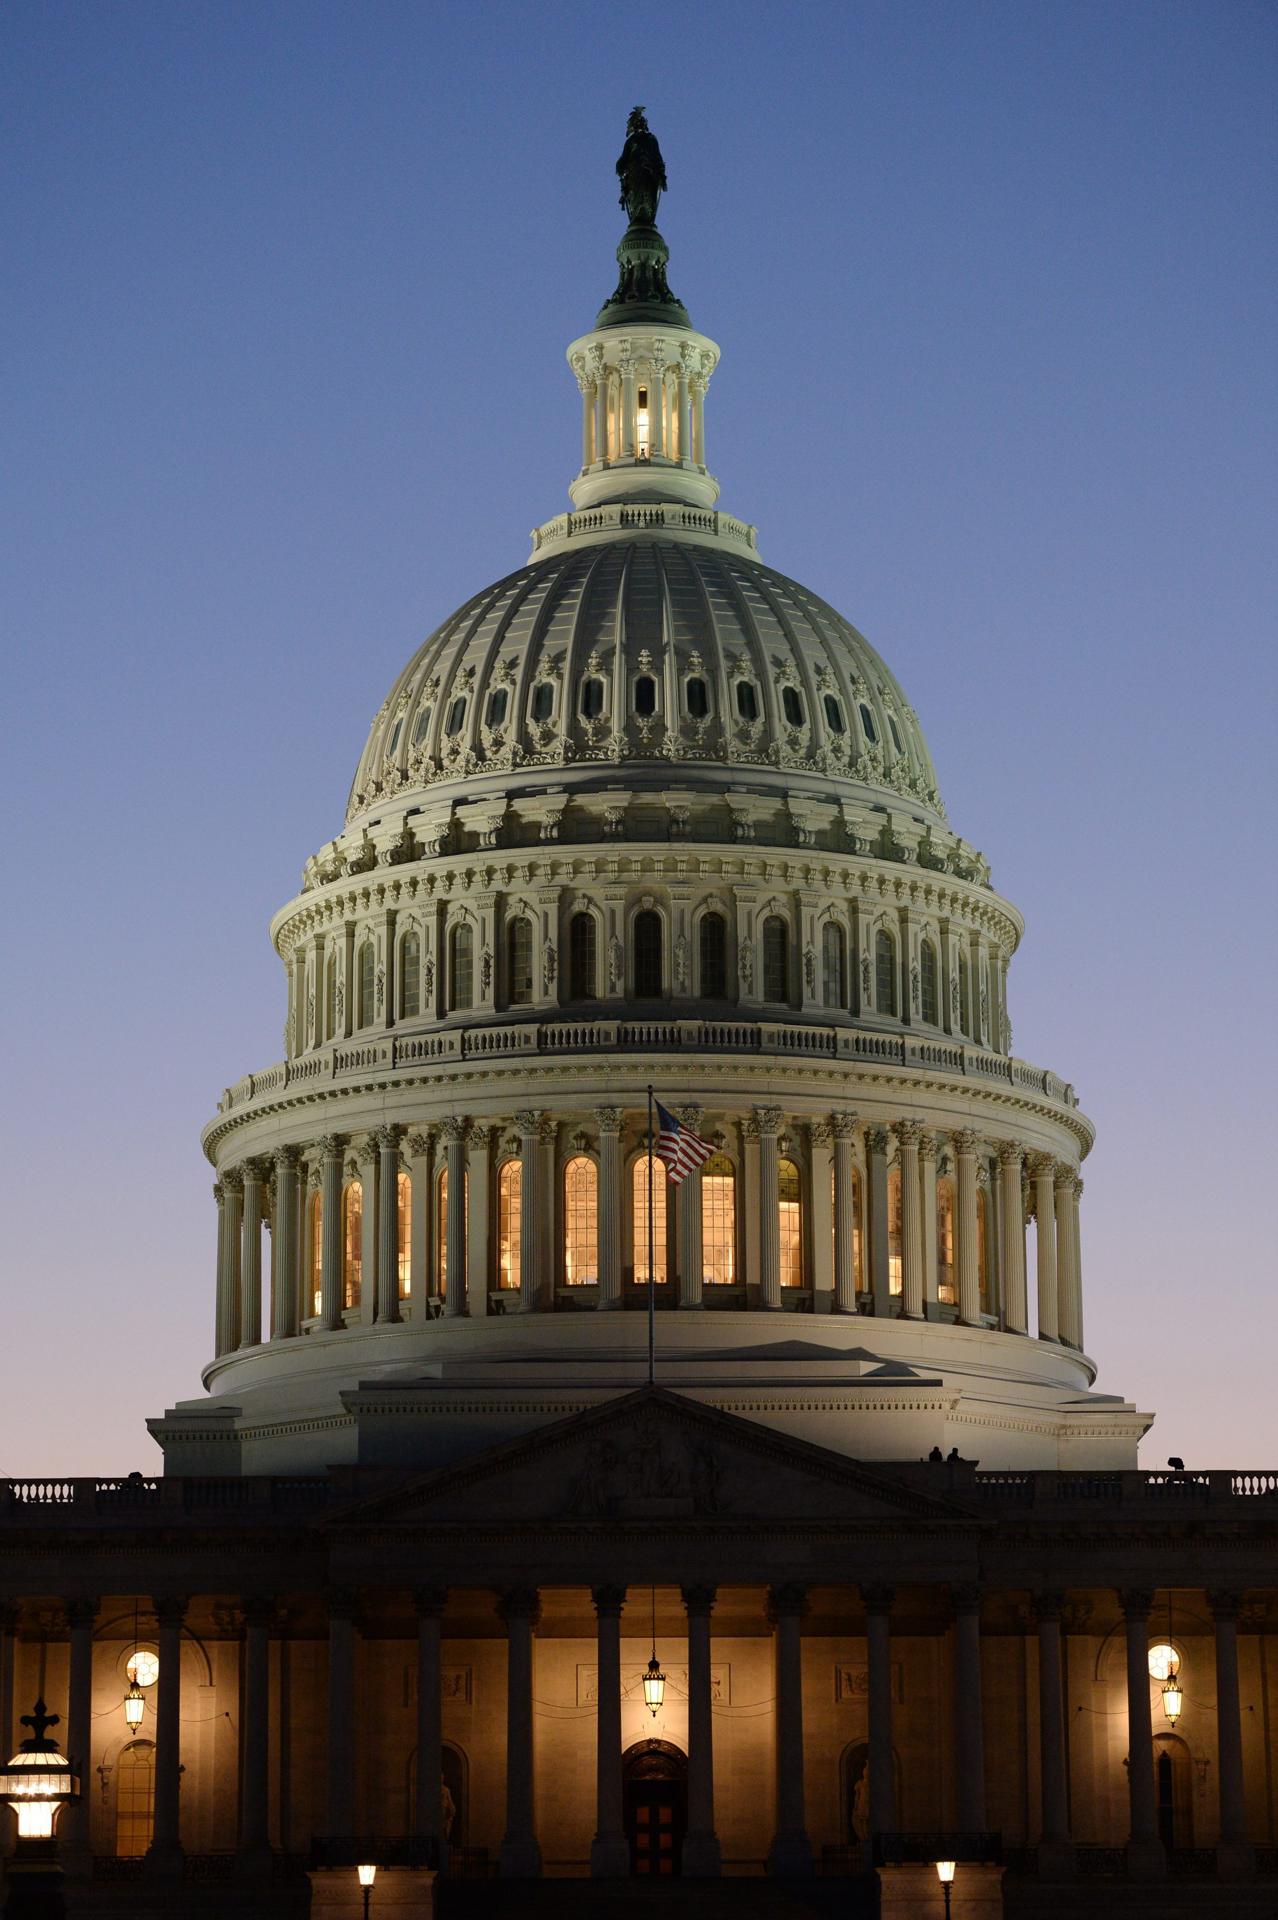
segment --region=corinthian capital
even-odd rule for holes
[[[397,1152],[402,1130],[398,1125],[391,1124],[378,1128],[374,1136],[378,1150],[382,1153],[393,1153]]]
[[[446,1116],[441,1123],[441,1132],[448,1147],[464,1143],[468,1124],[464,1118],[457,1116]]]
[[[854,1138],[859,1116],[849,1111],[839,1111],[832,1116],[832,1122],[834,1135],[837,1140],[848,1140]]]
[[[923,1132],[923,1122],[912,1119],[899,1119],[893,1125],[899,1145],[903,1148],[917,1148]]]
[[[961,1129],[951,1133],[951,1142],[956,1153],[961,1157],[970,1157],[975,1155],[978,1144],[978,1137],[974,1129]]]
[[[541,1119],[540,1113],[535,1110],[521,1110],[514,1115],[515,1124],[521,1136],[525,1139],[531,1139],[536,1137]]]
[[[1000,1165],[1005,1168],[1019,1168],[1023,1155],[1023,1150],[1019,1142],[1003,1140],[997,1144],[997,1154]]]
[[[782,1110],[778,1107],[756,1107],[755,1114],[761,1135],[774,1136],[779,1133],[782,1123]]]
[[[1046,1152],[1036,1151],[1027,1155],[1025,1163],[1027,1172],[1035,1180],[1052,1177],[1055,1165],[1052,1155]]]
[[[615,1134],[620,1132],[622,1119],[622,1110],[618,1107],[600,1107],[595,1109],[595,1117],[601,1134]]]

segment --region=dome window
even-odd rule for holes
[[[896,950],[894,940],[888,932],[881,930],[875,936],[875,1004],[877,1012],[896,1017],[898,1012],[896,972]]]
[[[742,681],[736,684],[736,704],[739,717],[743,722],[752,723],[758,720],[758,701],[755,687],[750,682]]]
[[[396,721],[392,731],[387,749],[388,755],[394,755],[399,743],[403,726],[402,717]]]
[[[543,723],[550,720],[554,706],[554,687],[549,683],[540,681],[534,689],[531,706],[531,716],[534,722]]]
[[[822,935],[823,999],[826,1008],[841,1009],[846,1005],[846,951],[843,931],[837,923],[828,920],[824,926]]]
[[[602,715],[604,704],[604,685],[602,680],[596,676],[590,676],[583,682],[581,692],[581,715],[587,719],[593,719]]]
[[[508,996],[510,1006],[525,1006],[531,1004],[533,996],[533,931],[531,921],[524,915],[511,920],[507,933]]]
[[[702,997],[720,999],[726,995],[726,923],[722,914],[710,910],[701,917],[699,935],[700,989]]]
[[[779,915],[773,915],[764,920],[762,935],[763,967],[763,997],[765,1001],[785,1003],[789,1001],[789,932],[785,921]]]
[[[430,723],[432,710],[430,706],[426,704],[419,712],[414,727],[412,738],[412,744],[415,749],[422,746],[426,738]]]
[[[652,715],[656,709],[656,683],[652,676],[643,675],[636,680],[634,690],[634,710],[637,715],[644,717]]]
[[[570,995],[573,1000],[594,999],[596,992],[597,927],[594,917],[589,911],[579,911],[572,916],[569,929]]]
[[[824,708],[826,719],[832,733],[841,736],[846,732],[845,722],[841,706],[837,698],[833,695],[827,693],[824,697]]]
[[[859,707],[859,714],[866,741],[871,745],[877,744],[878,736],[873,717],[868,705],[861,703]]]
[[[804,721],[804,712],[801,697],[795,688],[787,686],[782,691],[782,704],[785,721],[792,727],[802,726]]]
[[[707,717],[709,710],[709,700],[707,684],[702,677],[692,677],[687,681],[685,690],[687,710],[690,717],[700,719]]]
[[[493,691],[489,697],[487,723],[490,728],[500,727],[505,721],[508,703],[508,693],[503,687]]]
[[[663,931],[661,917],[655,910],[645,909],[636,914],[634,925],[634,990],[637,998],[646,999],[659,998],[663,991]]]
[[[449,738],[454,738],[460,733],[464,724],[467,704],[465,697],[456,698],[451,704],[446,717],[445,732]]]
[[[895,749],[898,754],[904,754],[904,749],[895,717],[889,714],[888,721],[890,732]]]
[[[938,987],[939,973],[936,948],[931,940],[925,938],[920,949],[921,1018],[925,1023],[935,1026],[939,1021],[939,994]]]

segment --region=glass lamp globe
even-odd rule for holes
[[[145,1695],[136,1677],[131,1682],[124,1697],[123,1706],[126,1722],[131,1731],[136,1731],[144,1719],[146,1703]]]
[[[377,1868],[376,1863],[358,1864],[357,1869],[358,1882],[361,1887],[370,1887],[375,1883]]]
[[[45,1737],[48,1727],[58,1723],[59,1716],[46,1714],[43,1700],[37,1700],[33,1714],[22,1717],[22,1725],[32,1727],[32,1736],[25,1741],[0,1775],[0,1798],[7,1799],[16,1813],[18,1841],[51,1841],[60,1806],[79,1798],[79,1783],[69,1761],[54,1742]]]
[[[645,1703],[654,1716],[658,1713],[663,1703],[666,1678],[660,1668],[654,1651],[643,1678],[643,1691]]]
[[[1167,1721],[1174,1727],[1183,1709],[1183,1692],[1178,1677],[1173,1676],[1162,1688],[1162,1698],[1164,1711]]]
[[[952,1884],[955,1878],[956,1864],[953,1860],[942,1860],[935,1863],[939,1881],[944,1885]]]

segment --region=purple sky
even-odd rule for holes
[[[1015,1051],[1072,1079],[1099,1129],[1082,1207],[1086,1334],[1105,1388],[1161,1413],[1142,1457],[1236,1466],[1278,1465],[1274,1414],[1274,763],[1276,144],[1278,13],[1266,4],[697,5],[671,30],[589,6],[7,3],[0,16],[5,457],[0,472],[5,767],[12,800],[4,943],[0,1473],[112,1472],[159,1465],[143,1419],[195,1390],[213,1335],[214,1204],[197,1137],[223,1085],[280,1057],[285,984],[265,931],[312,850],[337,831],[365,729],[404,659],[458,602],[527,558],[527,529],[562,508],[579,455],[579,400],[562,353],[611,289],[619,220],[612,171],[630,105],[642,98],[667,155],[672,285],[724,352],[708,403],[709,453],[727,508],[759,524],[763,557],[834,601],[887,656],[920,713],[955,827],[983,848],[1028,928],[1010,983]]]

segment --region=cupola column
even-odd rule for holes
[[[1127,1768],[1130,1809],[1130,1836],[1127,1847],[1128,1874],[1140,1879],[1161,1879],[1166,1873],[1166,1856],[1157,1825],[1148,1659],[1148,1629],[1152,1595],[1147,1591],[1127,1591],[1121,1595],[1126,1633],[1128,1744]]]
[[[1039,1338],[1055,1341],[1058,1335],[1054,1192],[1054,1164],[1051,1155],[1040,1152],[1032,1155],[1027,1162],[1033,1189],[1036,1232],[1037,1329]]]
[[[409,1266],[410,1318],[421,1319],[426,1311],[426,1301],[431,1289],[428,1284],[432,1204],[433,1132],[417,1131],[408,1136],[407,1145],[410,1191],[410,1231]]]
[[[466,1262],[469,1312],[482,1318],[487,1312],[490,1277],[491,1185],[491,1145],[495,1129],[490,1124],[471,1124],[467,1134],[468,1164],[466,1199],[468,1217]]]
[[[233,1167],[222,1175],[224,1230],[221,1236],[222,1263],[219,1286],[217,1351],[219,1355],[230,1352],[238,1345],[240,1321],[241,1245],[244,1176],[242,1170]]]
[[[373,1324],[380,1285],[378,1269],[379,1239],[379,1216],[378,1145],[376,1133],[369,1133],[358,1147],[357,1166],[361,1190],[360,1234],[360,1292],[358,1300],[351,1303],[361,1324]]]
[[[761,1307],[774,1310],[781,1308],[780,1287],[779,1135],[782,1117],[780,1108],[764,1107],[755,1110],[759,1126],[759,1191]]]
[[[535,1589],[503,1592],[499,1609],[507,1630],[506,1826],[499,1853],[499,1870],[503,1878],[529,1878],[541,1875],[541,1855],[534,1824],[534,1756],[533,1659],[534,1631],[540,1616],[540,1601]]]
[[[1056,1166],[1054,1176],[1054,1210],[1057,1286],[1058,1337],[1066,1344],[1077,1346],[1077,1331],[1074,1325],[1075,1284],[1071,1222],[1075,1173],[1071,1166],[1061,1163]]]
[[[637,452],[636,413],[636,388],[637,360],[632,353],[624,352],[620,361],[621,385],[621,412],[619,440],[619,453],[622,458],[633,460]]]
[[[682,352],[677,371],[678,455],[681,462],[692,463],[692,439],[688,360],[686,352]]]
[[[224,1350],[223,1340],[228,1314],[225,1302],[226,1278],[225,1242],[226,1238],[226,1190],[223,1181],[219,1179],[213,1183],[212,1191],[217,1210],[217,1224],[215,1278],[215,1356],[220,1356]]]
[[[253,1159],[244,1166],[241,1271],[241,1308],[238,1344],[243,1348],[260,1344],[262,1335],[261,1279],[263,1164]]]
[[[298,1150],[292,1147],[278,1149],[275,1155],[275,1205],[272,1237],[273,1255],[273,1276],[271,1310],[271,1339],[291,1338],[298,1332]]]
[[[1084,1186],[1083,1180],[1077,1175],[1072,1183],[1069,1200],[1070,1250],[1070,1312],[1069,1319],[1070,1337],[1075,1347],[1082,1351],[1084,1345],[1080,1237],[1080,1204]]]
[[[865,1139],[867,1167],[867,1207],[869,1284],[873,1297],[873,1311],[877,1317],[887,1317],[891,1310],[889,1263],[888,1175],[887,1156],[890,1137],[888,1130],[880,1125],[866,1128]]]
[[[664,454],[664,342],[658,341],[652,345],[648,392],[649,438],[650,453],[656,457]]]
[[[782,1586],[769,1592],[768,1613],[774,1627],[775,1688],[775,1765],[776,1829],[768,1856],[768,1871],[776,1877],[801,1877],[812,1873],[811,1847],[805,1824],[805,1809],[801,1625],[807,1602],[806,1590],[799,1586]]]
[[[1003,1237],[1002,1258],[1002,1285],[1007,1328],[1011,1331],[1023,1334],[1028,1332],[1025,1257],[1024,1210],[1022,1190],[1022,1149],[1018,1142],[1002,1141],[998,1148],[1000,1175],[1000,1222]]]
[[[700,1167],[693,1167],[674,1188],[678,1263],[678,1303],[681,1308],[700,1308],[703,1303],[702,1195]],[[682,1124],[699,1134],[703,1123],[701,1106],[688,1105],[681,1108],[678,1116]]]
[[[599,1131],[599,1161],[598,1264],[598,1309],[612,1311],[622,1307],[622,1163],[620,1134],[622,1110],[614,1106],[595,1109],[595,1116]]]
[[[591,464],[592,434],[595,403],[595,388],[586,371],[584,361],[579,365],[574,365],[582,398],[582,466],[583,470]]]
[[[934,1134],[924,1129],[919,1140],[920,1190],[923,1238],[923,1309],[925,1318],[932,1314],[939,1300],[937,1197],[937,1142]]]
[[[902,1214],[902,1308],[904,1317],[917,1319],[923,1317],[923,1246],[919,1168],[919,1143],[923,1130],[922,1123],[915,1120],[899,1120],[894,1124],[899,1147]]]
[[[696,464],[704,467],[706,462],[704,404],[707,381],[703,373],[697,372],[690,381],[692,393],[692,436],[693,458]]]
[[[520,1312],[534,1312],[539,1304],[541,1269],[540,1199],[543,1184],[541,1175],[540,1134],[541,1113],[526,1109],[515,1115],[520,1138],[521,1170],[520,1242]]]
[[[452,1115],[442,1121],[447,1177],[445,1235],[445,1313],[448,1318],[463,1315],[467,1312],[466,1261],[466,1200],[467,1196],[466,1125],[464,1119]]]
[[[399,1291],[399,1267],[400,1261],[398,1188],[400,1127],[392,1125],[378,1129],[375,1137],[379,1156],[378,1201],[378,1249],[376,1317],[379,1322],[392,1323],[400,1320]]]
[[[962,1129],[951,1135],[956,1157],[958,1298],[959,1318],[963,1324],[976,1325],[980,1319],[976,1138],[972,1129]]]
[[[684,1843],[682,1864],[685,1875],[700,1877],[718,1876],[721,1869],[721,1849],[715,1825],[714,1798],[711,1616],[716,1597],[714,1586],[685,1587],[682,1594],[687,1616],[688,1662],[688,1829]]]
[[[608,372],[603,360],[603,347],[596,346],[590,351],[594,367],[594,429],[593,462],[598,463],[608,458]]]
[[[321,1232],[320,1317],[323,1330],[339,1330],[343,1323],[342,1255],[342,1139],[331,1134],[321,1140]]]
[[[839,1313],[856,1313],[858,1309],[856,1186],[854,1155],[855,1114],[848,1112],[835,1113],[833,1124],[834,1146],[834,1310]]]
[[[621,1762],[622,1719],[621,1702],[621,1615],[627,1591],[623,1586],[608,1586],[592,1589],[597,1625],[596,1788],[596,1823],[590,1851],[591,1877],[624,1878],[630,1871],[629,1845],[624,1828],[624,1807]]]

